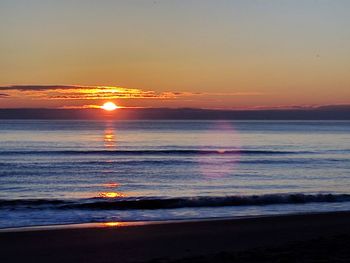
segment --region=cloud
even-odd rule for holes
[[[269,110],[349,110],[350,108],[350,104],[348,103],[337,103],[333,104],[311,104],[291,105],[287,105],[267,106],[257,106],[246,108],[242,108],[242,110],[256,110],[260,111]]]
[[[61,100],[94,100],[117,99],[175,99],[183,97],[218,96],[256,96],[261,95],[261,93],[255,92],[231,92],[227,93],[189,92],[168,91],[164,92],[159,92],[151,90],[145,90],[134,88],[127,88],[115,86],[94,86],[72,85],[14,85],[10,86],[0,86],[0,90],[6,91],[15,97],[21,97],[26,96],[32,98],[38,99]]]
[[[107,99],[172,99],[181,96],[181,93],[167,92],[158,92],[150,90],[144,90],[133,88],[126,88],[114,86],[92,86],[70,85],[17,85],[13,86],[1,86],[0,89],[14,93],[14,95],[20,93],[33,98],[69,100],[84,100]]]
[[[0,100],[1,98],[5,98],[9,97],[9,95],[4,93],[0,93]]]
[[[264,93],[258,92],[226,92],[227,93],[223,92],[219,93],[202,93],[197,95],[202,95],[219,96],[259,96],[264,95]]]
[[[0,90],[10,90],[29,91],[40,91],[51,90],[66,89],[70,89],[75,87],[77,88],[82,87],[84,86],[65,85],[12,85],[8,86],[0,86]]]
[[[317,109],[322,110],[349,110],[350,108],[350,104],[348,103],[340,103],[336,104],[329,104],[319,105],[317,108]]]
[[[100,105],[96,105],[90,104],[92,105],[88,105],[74,106],[66,106],[58,107],[58,109],[97,109],[102,107]]]

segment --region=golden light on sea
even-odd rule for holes
[[[127,197],[127,195],[122,193],[116,192],[101,192],[100,194],[99,192],[99,197],[104,198],[116,198]]]
[[[118,183],[114,182],[110,182],[103,184],[103,186],[111,188],[114,188],[120,186]]]
[[[122,223],[118,222],[106,222],[105,221],[104,226],[111,227],[118,227],[122,225]]]

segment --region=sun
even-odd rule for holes
[[[103,109],[107,111],[113,111],[119,108],[117,105],[112,102],[108,102],[104,103],[101,107]]]

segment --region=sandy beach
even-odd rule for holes
[[[225,220],[217,220],[189,222],[168,223],[128,226],[112,224],[108,227],[72,228],[32,230],[5,232],[0,232],[0,241],[1,249],[0,262],[350,262],[350,212],[337,212],[332,213],[293,215]]]

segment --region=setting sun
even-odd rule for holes
[[[103,109],[108,111],[112,111],[119,108],[117,105],[112,102],[108,102],[104,103],[101,107]]]

